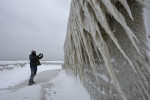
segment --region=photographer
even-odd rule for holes
[[[36,75],[37,70],[37,66],[40,65],[41,65],[39,59],[43,58],[43,54],[41,53],[38,55],[36,55],[36,51],[34,50],[32,50],[30,55],[29,56],[30,62],[31,76],[30,74],[29,84],[27,85],[31,85],[36,82],[33,81],[34,76]]]

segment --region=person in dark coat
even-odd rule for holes
[[[33,81],[34,76],[36,75],[37,70],[37,66],[40,65],[41,65],[39,59],[43,58],[43,54],[41,53],[38,55],[36,55],[36,51],[34,50],[32,50],[30,55],[29,56],[30,62],[31,76],[30,74],[29,84],[27,85],[31,85],[36,82]]]

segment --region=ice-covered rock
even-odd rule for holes
[[[90,0],[72,0],[71,5],[66,38],[64,45],[64,49],[65,57],[64,61],[66,71],[73,72],[76,76],[79,75],[79,76],[90,95],[93,100],[112,100],[110,99],[117,100],[150,100],[150,62],[148,54],[148,45],[146,31],[144,23],[143,15],[143,8],[148,6],[145,4],[149,1],[147,0]]]

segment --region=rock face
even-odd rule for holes
[[[143,14],[143,9],[146,1],[138,0],[72,0],[71,5],[69,18],[66,38],[64,46],[65,59],[65,67],[64,65],[65,70],[74,73],[75,76],[79,76],[85,87],[89,93],[92,100],[150,100],[150,62],[148,54],[149,49],[147,45],[148,45],[144,23]]]

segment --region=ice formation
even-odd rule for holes
[[[93,100],[108,100],[112,99],[117,100],[150,100],[150,76],[149,57],[147,54],[148,50],[146,34],[143,18],[143,9],[146,5],[144,0],[72,0],[71,5],[69,18],[66,38],[64,46],[65,60],[65,67],[66,71],[73,72],[76,76],[78,75],[83,82],[85,87],[90,94]],[[104,76],[110,80],[106,81],[103,76]]]

